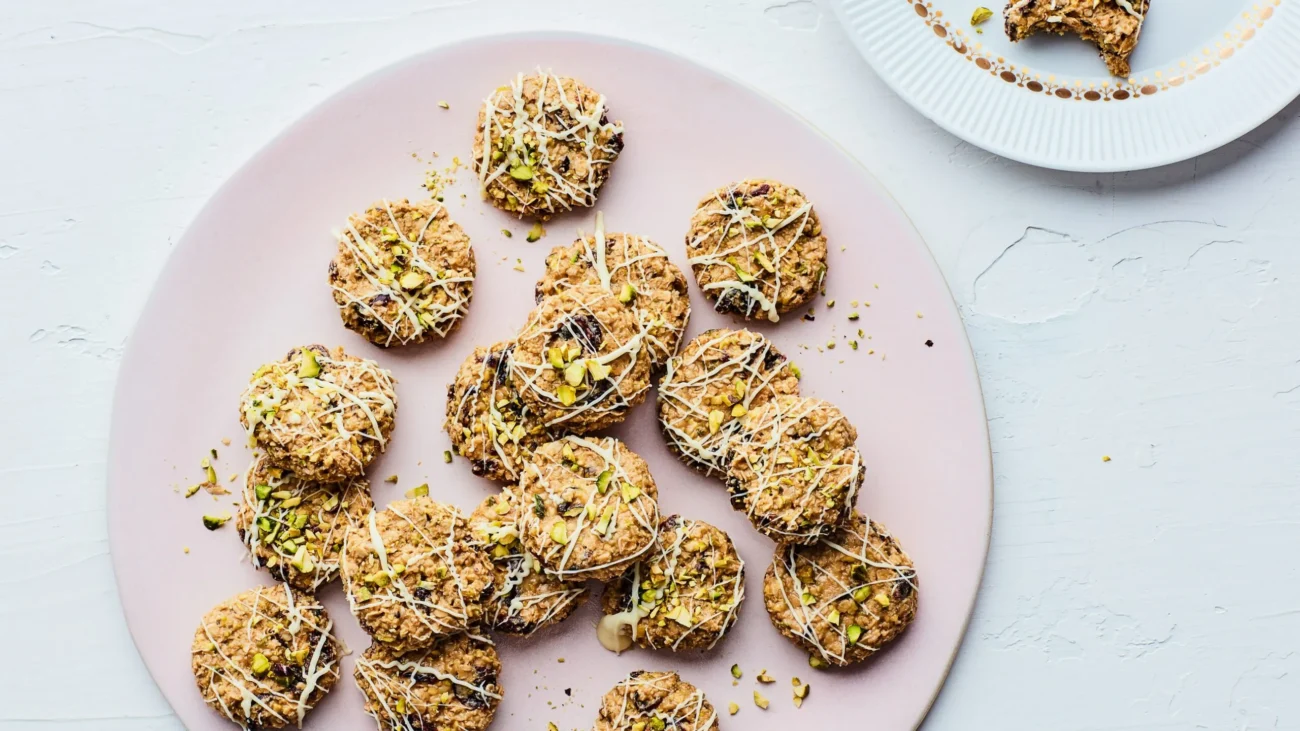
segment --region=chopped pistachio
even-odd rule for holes
[[[738,664],[733,664],[730,671],[732,676],[737,679],[740,679],[743,675],[742,670]]]
[[[450,107],[449,103],[443,99],[438,102],[438,106],[443,109],[449,109]]]
[[[373,597],[372,593],[367,588],[363,587],[357,587],[353,593],[354,596],[357,601],[367,601]]]
[[[555,723],[551,722],[547,722],[547,731],[559,731],[559,730]]]
[[[877,592],[873,598],[879,604],[883,607],[889,607],[891,602],[888,595],[883,592]]]
[[[992,10],[986,7],[981,6],[974,9],[971,19],[971,26],[978,26],[984,23],[994,16],[994,14]]]
[[[399,480],[399,476],[396,474],[394,474],[384,478],[384,482],[390,484],[396,484]]]
[[[827,667],[827,662],[819,656],[810,654],[808,662],[809,666],[818,669],[823,669]]]
[[[863,632],[863,628],[857,625],[851,625],[847,631],[847,637],[849,642],[855,644],[858,642],[861,637]]]
[[[219,516],[206,515],[202,516],[203,526],[209,530],[217,530],[230,520],[231,516],[226,512]]]
[[[827,620],[830,624],[834,625],[838,625],[840,621],[840,612],[833,609],[827,616]]]
[[[869,588],[864,586],[857,589],[853,592],[852,596],[855,601],[860,604],[864,602],[869,598],[870,594]]]
[[[586,364],[580,361],[576,361],[567,366],[564,372],[565,382],[571,386],[576,387],[582,384],[586,378],[587,372]]]
[[[756,676],[756,680],[761,683],[768,684],[775,682],[774,678],[767,673],[765,669]]]
[[[509,169],[509,174],[513,179],[524,181],[533,179],[534,175],[534,171],[529,165],[519,164]]]
[[[851,312],[848,316],[849,321],[855,321],[859,319],[859,313],[855,312]]]
[[[769,701],[761,694],[757,691],[753,691],[753,696],[755,704],[760,708],[766,710],[769,706]]]
[[[714,434],[719,431],[722,423],[726,416],[725,413],[719,410],[712,410],[709,415],[709,430],[710,434]]]
[[[257,653],[252,657],[251,668],[254,675],[258,677],[264,676],[271,670],[271,662],[263,653]]]
[[[298,378],[315,378],[321,374],[321,367],[315,352],[309,348],[301,350],[301,360],[297,373]]]
[[[732,416],[737,418],[745,416],[747,409],[742,403],[738,403],[732,408],[731,412]]]
[[[412,290],[421,286],[424,282],[424,276],[420,273],[416,271],[409,271],[401,276],[399,283],[403,289]]]
[[[597,478],[596,484],[598,492],[604,494],[613,475],[613,470],[604,470]]]
[[[734,702],[730,702],[728,706],[728,710],[730,715],[736,715],[739,710],[739,706]]]
[[[526,234],[526,241],[531,243],[537,241],[545,235],[545,231],[540,223],[535,223]],[[535,190],[540,185],[544,185],[540,180],[534,183]],[[545,192],[544,190],[537,192]]]
[[[620,486],[621,493],[624,501],[629,502],[634,500],[643,493],[637,486],[624,482]]]
[[[594,359],[586,359],[586,368],[593,381],[599,381],[608,378],[612,369],[608,366]]]
[[[558,386],[556,393],[558,399],[563,406],[569,406],[576,402],[576,392],[573,387],[566,384]]]
[[[793,374],[797,379],[801,379],[802,375],[801,369],[793,363],[790,364],[790,369]]]
[[[445,450],[443,454],[443,459],[444,463],[451,463],[453,460],[453,453],[449,450]]]
[[[415,487],[405,492],[405,498],[427,497],[429,494],[429,487],[427,483]]]
[[[561,348],[556,347],[552,347],[548,349],[547,355],[549,364],[556,369],[562,369],[565,367],[564,352]]]
[[[561,545],[567,544],[568,539],[567,528],[567,524],[563,521],[558,521],[552,525],[550,532],[550,536],[552,540]]]
[[[637,297],[637,290],[629,283],[624,283],[618,296],[619,301],[624,304],[629,304]]]
[[[189,498],[198,492],[201,488],[203,484],[195,484],[186,489],[184,496],[185,498]]]
[[[522,272],[526,271],[521,259],[517,258],[513,270]]]
[[[501,233],[507,238],[512,238],[513,234],[509,229],[502,228]]]

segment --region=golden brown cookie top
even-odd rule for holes
[[[194,636],[191,651],[191,662],[196,682],[205,702],[239,727],[276,728],[301,725],[303,718],[337,682],[340,647],[333,635],[333,624],[324,607],[311,595],[280,585],[250,589],[222,602],[205,614]]]
[[[686,241],[689,262],[701,289],[718,312],[734,314],[747,319],[761,319],[777,322],[780,316],[811,301],[819,293],[827,270],[827,242],[812,204],[796,189],[774,180],[748,179],[718,189],[701,200],[692,218]]]
[[[545,220],[560,212],[594,205],[598,191],[610,174],[610,169],[624,147],[622,123],[610,121],[605,97],[576,79],[540,71],[533,74],[518,74],[508,85],[497,88],[488,98],[480,111],[473,149],[474,164],[485,198],[500,209]]]
[[[566,580],[607,580],[619,575],[625,567],[652,550],[660,521],[657,502],[657,488],[645,462],[618,439],[569,437],[541,446],[526,465],[519,487],[522,500],[520,526],[523,543],[549,573]]]
[[[764,601],[772,622],[780,631],[812,654],[812,665],[850,665],[863,660],[902,633],[914,618],[918,607],[918,580],[911,559],[884,527],[856,512],[838,531],[810,546],[779,546],[764,581]]]
[[[489,557],[469,541],[466,521],[454,507],[421,496],[392,503],[383,511],[372,511],[361,525],[347,533],[341,573],[351,609],[364,629],[377,641],[399,652],[427,647],[443,636],[478,630],[483,617],[483,602],[491,595],[493,572]]]
[[[290,470],[303,479],[325,482],[339,482],[362,476],[365,467],[385,449],[394,424],[397,402],[392,375],[373,361],[351,356],[339,348],[330,350],[319,344],[291,349],[284,359],[263,365],[254,372],[241,398],[240,419],[248,434],[250,446],[263,449],[269,463]]]
[[[468,311],[476,270],[474,252],[464,231],[452,220],[443,204],[431,200],[418,203],[382,200],[369,208],[364,214],[351,216],[343,229],[336,232],[339,250],[329,266],[329,282],[344,325],[382,347],[414,343],[451,334]]]

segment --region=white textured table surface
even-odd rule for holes
[[[1300,729],[1300,448],[1300,246],[1300,128],[1296,104],[1247,138],[1194,162],[1150,172],[1101,176],[1058,174],[1007,163],[944,134],[897,100],[860,60],[829,14],[809,0],[608,2],[239,0],[216,3],[62,0],[8,4],[0,13],[0,331],[0,587],[0,728],[136,731],[179,728],[134,651],[119,610],[106,542],[104,467],[110,398],[124,341],[173,242],[216,188],[266,141],[320,100],[374,69],[450,39],[495,32],[548,28],[608,32],[675,50],[766,90],[840,141],[890,187],[929,242],[959,301],[981,369],[995,452],[997,507],[988,571],[969,634],[926,729],[1025,731],[1095,729]]]

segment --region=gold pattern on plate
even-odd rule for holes
[[[1210,72],[1234,56],[1275,14],[1275,9],[1284,0],[1262,0],[1243,12],[1239,21],[1223,32],[1221,38],[1191,54],[1169,67],[1139,77],[1135,75],[1126,79],[1094,81],[1060,79],[1055,75],[1044,75],[989,52],[963,28],[956,26],[945,18],[943,11],[934,9],[933,3],[922,0],[905,0],[940,40],[984,72],[1033,93],[1046,95],[1064,100],[1087,101],[1122,101],[1150,96],[1179,87]]]

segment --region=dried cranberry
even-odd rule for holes
[[[734,313],[749,316],[754,311],[756,303],[745,291],[733,288],[727,288],[715,303],[715,311],[725,314]]]
[[[763,364],[766,369],[771,370],[787,360],[785,356],[774,348],[769,348],[763,358]]]
[[[373,296],[367,302],[373,307],[384,307],[392,303],[393,301],[392,297],[384,292]]]
[[[911,596],[914,590],[911,582],[906,580],[901,580],[895,583],[894,593],[895,597],[900,600],[905,599]]]
[[[747,197],[760,197],[764,196],[771,191],[771,185],[764,183],[748,193]]]
[[[558,336],[574,340],[585,353],[594,354],[598,352],[603,341],[603,333],[600,321],[590,314],[583,313],[569,316],[562,322],[556,333]]]
[[[431,591],[423,587],[418,587],[413,591],[413,595],[416,600],[423,601],[428,599],[431,595]]]

